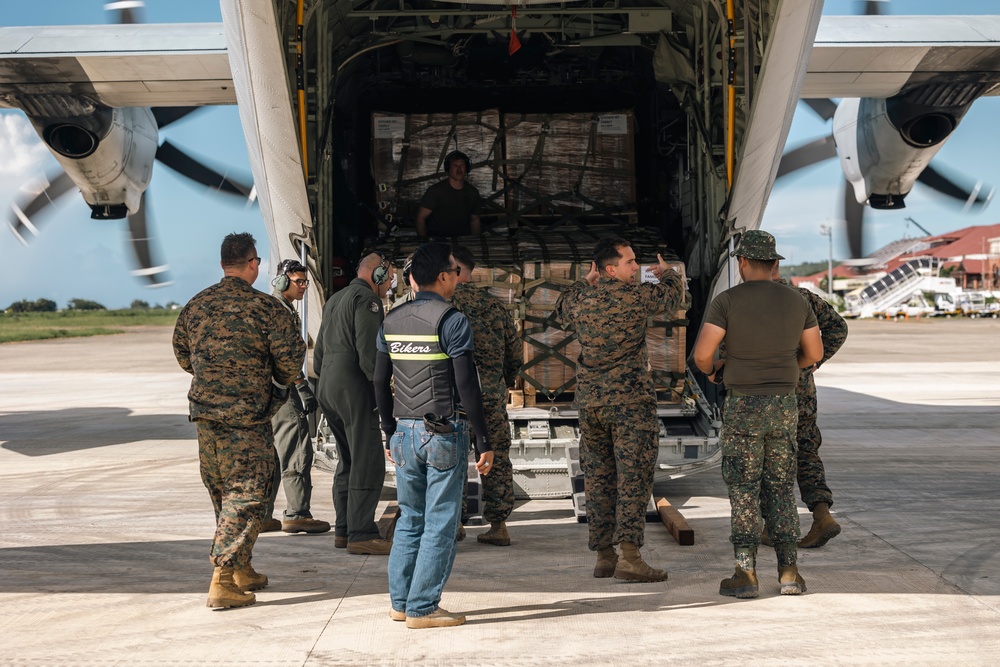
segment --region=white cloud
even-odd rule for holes
[[[37,176],[49,152],[34,131],[27,119],[19,113],[7,112],[0,114],[0,154],[3,158],[0,162],[0,176],[9,177],[16,181],[25,181]]]

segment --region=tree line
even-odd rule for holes
[[[11,303],[4,311],[10,313],[47,312],[58,312],[58,306],[56,302],[49,299],[41,298],[34,301],[22,300]],[[75,311],[93,311],[108,310],[104,305],[96,301],[85,299],[76,298],[68,300],[66,310]],[[146,301],[137,299],[132,301],[129,307],[130,310],[174,310],[180,305],[175,302],[171,301],[163,305],[157,304],[151,305]]]

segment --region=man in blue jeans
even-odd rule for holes
[[[374,380],[378,410],[387,445],[387,456],[396,466],[397,498],[400,509],[388,565],[391,618],[414,628],[458,626],[465,622],[465,615],[451,613],[439,607],[443,586],[449,577],[457,550],[456,535],[460,521],[462,493],[466,477],[470,423],[476,433],[477,469],[481,475],[489,474],[494,456],[489,443],[477,371],[473,359],[473,334],[467,318],[448,303],[455,291],[461,269],[446,243],[427,243],[414,252],[410,275],[419,288],[413,300],[389,311],[378,334]]]

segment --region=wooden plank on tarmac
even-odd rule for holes
[[[376,522],[380,533],[385,540],[392,540],[396,522],[398,519],[400,512],[397,501],[389,501],[380,519]]]
[[[656,505],[661,521],[672,535],[679,545],[684,546],[694,545],[694,533],[678,510],[673,507],[665,497],[662,497],[657,500]]]

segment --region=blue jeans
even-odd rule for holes
[[[422,420],[400,419],[389,443],[396,470],[397,499],[400,510],[388,564],[389,589],[392,608],[411,617],[425,616],[438,610],[443,587],[451,572],[457,549],[456,536],[460,520],[463,489],[467,474],[469,439],[467,423],[461,420],[451,420],[456,432],[449,434],[431,434],[425,431]]]

